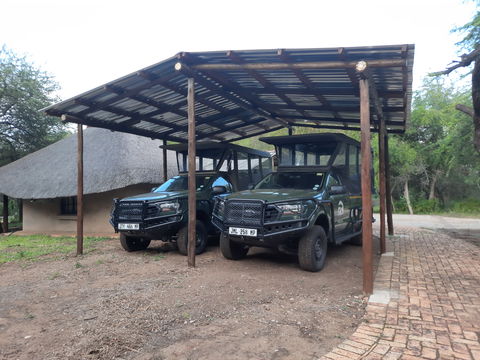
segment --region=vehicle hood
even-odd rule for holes
[[[249,199],[254,200],[263,200],[267,202],[273,202],[294,200],[299,199],[312,198],[316,196],[320,192],[311,190],[289,189],[258,189],[254,190],[249,190],[233,193],[224,198],[229,200],[234,199],[240,199],[245,200]]]
[[[142,194],[137,195],[125,198],[122,198],[121,201],[157,201],[174,199],[179,198],[187,197],[188,193],[188,191],[175,191],[173,192],[153,192]]]

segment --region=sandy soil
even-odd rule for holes
[[[210,247],[207,253],[197,257],[197,269],[188,269],[185,258],[174,251],[164,252],[160,242],[153,243],[146,252],[128,253],[122,250],[117,240],[110,240],[97,244],[96,250],[79,258],[48,259],[32,263],[13,263],[0,266],[0,359],[287,359],[316,359],[352,333],[363,315],[365,305],[362,293],[361,248],[349,245],[330,248],[325,269],[317,274],[300,270],[294,258],[258,248],[243,261],[230,261],[223,258],[217,247]]]

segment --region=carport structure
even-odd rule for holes
[[[361,157],[363,232],[364,293],[371,293],[373,284],[372,255],[371,151],[371,131],[379,133],[381,252],[385,251],[385,213],[387,213],[389,232],[393,234],[392,213],[389,183],[388,156],[388,133],[404,133],[410,114],[414,44],[314,49],[284,49],[239,51],[183,52],[171,58],[44,109],[47,114],[60,117],[65,121],[79,124],[79,145],[78,237],[80,245],[82,230],[82,171],[81,125],[99,127],[167,141],[189,143],[189,266],[195,266],[194,248],[196,212],[195,185],[195,142],[205,140],[227,142],[235,141],[284,128],[307,127],[324,129],[361,131]]]

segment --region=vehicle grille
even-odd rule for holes
[[[230,200],[226,202],[225,215],[225,219],[227,224],[243,226],[261,226],[263,222],[263,202],[245,201],[240,201]]]
[[[146,219],[148,219],[156,217],[161,215],[161,210],[156,206],[152,204],[150,204],[147,206],[146,215]]]
[[[279,213],[279,210],[275,207],[271,205],[265,209],[265,223],[272,222],[276,221],[278,217]]]
[[[117,217],[118,221],[142,221],[143,203],[139,202],[119,202],[117,206],[118,206],[117,211]]]

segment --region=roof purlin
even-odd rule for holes
[[[318,127],[323,125],[337,129],[356,129],[359,119],[358,76],[355,71],[355,65],[360,61],[366,61],[373,74],[370,81],[374,82],[378,93],[377,102],[382,108],[388,131],[403,132],[410,113],[412,73],[414,45],[386,45],[379,46],[313,49],[282,49],[223,51],[184,53],[130,74],[55,105],[47,107],[44,111],[56,116],[67,115],[75,117],[77,122],[119,131],[132,132],[153,138],[185,142],[188,128],[185,97],[187,93],[186,78],[193,77],[196,83],[195,91],[197,139],[214,139],[218,141],[232,141],[279,127],[303,126]],[[375,127],[378,120],[377,111],[371,111],[371,128]],[[181,71],[175,71],[175,65],[180,60],[182,67]]]

